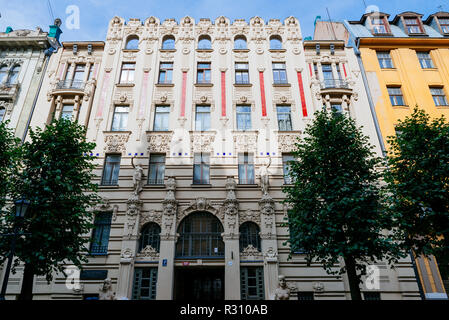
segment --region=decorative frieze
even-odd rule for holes
[[[279,132],[277,133],[278,137],[278,147],[279,153],[288,153],[292,152],[297,149],[296,148],[295,144],[298,142],[298,138],[302,137],[301,136],[301,132],[299,131],[293,131],[289,132]]]
[[[240,255],[241,260],[262,260],[263,258],[263,256],[261,252],[256,248],[252,245],[251,244],[244,248]]]
[[[169,153],[173,135],[173,132],[155,132],[147,131],[147,133],[148,149],[150,153]]]
[[[234,131],[233,133],[234,147],[234,153],[236,154],[242,152],[246,152],[257,153],[258,135],[258,131]]]
[[[126,149],[125,144],[128,142],[131,132],[122,133],[112,132],[104,132],[104,143],[105,141],[104,152],[107,153],[120,153],[123,155],[127,154],[126,153]]]
[[[213,131],[203,132],[195,132],[191,131],[190,133],[191,143],[191,151],[192,153],[201,152],[208,152],[213,153],[213,144],[215,140],[215,135],[217,134]]]

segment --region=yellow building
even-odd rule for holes
[[[449,13],[441,12],[431,15],[424,21],[422,15],[414,12],[406,12],[396,15],[391,21],[388,14],[377,12],[372,12],[364,15],[359,21],[343,21],[351,36],[350,44],[354,46],[362,65],[362,75],[369,89],[370,103],[377,117],[378,135],[388,150],[387,138],[395,134],[395,127],[399,121],[411,114],[416,105],[423,109],[434,118],[443,115],[449,120],[449,37]],[[440,274],[435,258],[428,258],[420,258],[416,259],[417,274],[420,279],[423,294],[426,299],[436,299],[447,298],[444,285],[448,291],[449,281],[448,266],[440,266]]]

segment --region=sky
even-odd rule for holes
[[[174,18],[179,22],[182,17],[189,15],[198,21],[201,18],[208,18],[213,21],[218,17],[223,15],[231,19],[244,19],[248,21],[255,16],[261,16],[266,22],[270,19],[278,19],[282,21],[289,16],[293,15],[299,19],[301,26],[303,37],[313,36],[315,16],[321,16],[321,20],[329,20],[327,8],[332,21],[353,20],[359,20],[367,6],[377,6],[381,12],[389,13],[392,19],[396,14],[406,11],[413,11],[424,14],[424,20],[430,14],[440,11],[449,11],[449,0],[384,0],[380,1],[368,0],[341,0],[337,1],[323,0],[304,1],[300,0],[172,0],[40,0],[0,0],[0,31],[4,32],[7,26],[11,26],[14,30],[23,29],[34,29],[39,26],[46,32],[55,18],[59,17],[63,20],[61,41],[73,41],[90,40],[104,41],[110,19],[117,15],[126,19],[133,18],[140,18],[143,22],[147,17],[156,16],[162,21],[168,18]],[[79,26],[74,18],[79,10]],[[48,9],[50,2],[52,10]]]

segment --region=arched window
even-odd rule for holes
[[[200,37],[198,43],[198,49],[203,50],[211,49],[211,40],[209,36],[205,35],[201,36]]]
[[[130,50],[138,50],[139,48],[138,49],[139,44],[139,40],[138,36],[133,35],[133,36],[128,37],[128,38],[125,49]]]
[[[148,223],[142,227],[139,245],[139,251],[141,251],[147,247],[148,246],[150,246],[158,252],[159,252],[160,246],[160,237],[161,229],[159,225],[155,223]]]
[[[237,36],[234,41],[234,49],[242,50],[247,49],[247,44],[246,37],[242,35],[238,36]]]
[[[7,66],[1,66],[0,69],[0,84],[6,81],[7,78],[8,70]]]
[[[224,257],[224,243],[221,235],[223,232],[223,227],[218,218],[207,212],[198,212],[190,215],[182,221],[178,229],[180,236],[177,241],[176,254],[177,257],[215,257],[220,258]]]
[[[162,49],[165,50],[174,50],[175,48],[175,39],[174,37],[170,35],[171,36],[166,36],[163,38]]]
[[[259,234],[260,230],[257,224],[252,222],[244,222],[240,227],[240,251],[242,251],[250,245],[251,245],[260,251],[261,249],[261,245],[260,236]]]
[[[8,84],[15,84],[17,81],[20,69],[20,66],[16,65],[10,70],[9,77],[7,81]]]
[[[0,122],[2,122],[6,111],[5,108],[0,108]]]
[[[272,36],[270,39],[270,49],[275,50],[283,49],[282,48],[282,40],[280,36]]]

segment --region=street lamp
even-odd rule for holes
[[[14,226],[13,233],[4,235],[5,236],[13,236],[11,243],[10,252],[9,251],[7,266],[5,270],[4,280],[3,281],[0,296],[0,300],[5,300],[5,296],[12,262],[14,256],[17,238],[19,234],[19,228],[17,222],[17,220],[24,218],[29,205],[30,205],[30,201],[23,198],[22,199],[15,201],[15,207]]]

